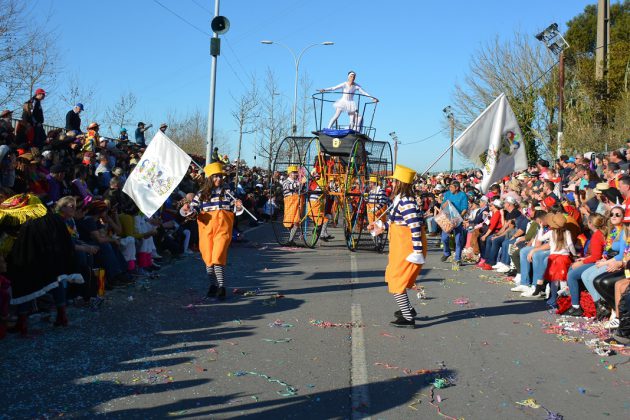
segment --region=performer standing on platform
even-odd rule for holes
[[[389,292],[393,294],[400,310],[395,312],[396,319],[390,323],[394,326],[415,328],[415,319],[416,311],[411,306],[406,290],[412,288],[425,260],[426,254],[426,238],[423,227],[423,221],[415,200],[412,188],[413,181],[416,174],[414,170],[400,165],[396,165],[392,180],[393,192],[392,190],[393,202],[389,215],[389,258],[385,276]],[[372,222],[367,229],[372,230],[377,227]]]
[[[196,212],[199,231],[199,247],[211,285],[207,293],[207,297],[216,297],[223,301],[226,297],[225,278],[225,266],[227,262],[228,249],[232,239],[232,233],[235,216],[234,212],[242,209],[242,202],[233,198],[229,190],[225,187],[223,178],[226,174],[223,170],[223,165],[219,162],[214,162],[204,167],[206,178],[202,188],[189,205],[185,204],[182,208],[182,215],[186,216]]]
[[[321,92],[328,92],[342,89],[343,93],[342,97],[333,104],[336,110],[334,115],[328,124],[328,128],[332,128],[337,121],[342,112],[346,112],[350,117],[350,128],[354,130],[360,131],[362,122],[362,118],[358,112],[357,105],[354,100],[354,94],[357,92],[371,98],[378,103],[378,99],[372,96],[362,89],[361,86],[355,83],[356,73],[353,71],[349,71],[347,81],[333,87],[318,90]]]
[[[303,183],[306,183],[304,178],[301,182],[298,178],[298,166],[292,165],[287,168],[287,179],[282,183],[284,202],[284,212],[283,223],[286,229],[290,229],[289,238],[287,245],[291,246],[295,246],[294,238],[298,230],[301,219],[301,211],[303,198],[300,193],[301,193]]]

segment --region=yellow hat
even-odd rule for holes
[[[371,175],[369,178],[369,182],[378,183],[378,177],[375,175]]]
[[[295,172],[299,172],[298,167],[295,165],[291,165],[287,167],[287,173]]]
[[[209,164],[204,167],[204,172],[207,178],[217,174],[226,175],[226,174],[223,170],[223,164],[219,162],[214,162],[210,164]]]
[[[409,184],[413,183],[414,178],[416,174],[414,170],[401,165],[396,165],[395,170],[393,175],[389,177],[397,180],[401,182]]]

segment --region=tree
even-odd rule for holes
[[[551,86],[557,86],[553,82],[556,75],[552,72],[548,79],[539,80],[553,64],[553,59],[543,46],[531,36],[517,33],[511,40],[503,41],[498,38],[482,47],[471,59],[470,70],[463,83],[456,84],[454,95],[454,106],[458,130],[469,125],[501,92],[505,93],[516,116],[522,132],[529,162],[538,161],[539,153],[536,139],[551,143],[553,122],[555,117],[556,93]]]
[[[266,161],[269,175],[271,177],[271,170],[273,162],[276,157],[281,140],[290,133],[289,114],[285,104],[279,97],[278,82],[273,72],[268,68],[265,80],[264,97],[261,103],[261,109],[257,132],[259,137],[256,147],[256,153]]]
[[[130,123],[132,119],[134,110],[137,103],[137,99],[133,92],[129,91],[127,93],[123,93],[115,103],[106,110],[106,122],[108,123],[110,132],[115,133],[122,127]]]
[[[83,84],[78,73],[73,73],[68,77],[64,89],[59,93],[60,104],[63,110],[69,110],[70,108],[78,103],[84,103],[86,107],[82,114],[82,117],[88,125],[90,121],[100,121],[100,108],[97,99],[98,97],[96,87],[92,85],[87,86]]]
[[[252,78],[251,87],[238,98],[233,97],[236,107],[232,112],[232,116],[238,127],[239,133],[238,150],[237,154],[236,173],[238,177],[240,167],[242,139],[244,134],[252,134],[255,130],[255,125],[259,117],[257,113],[259,104],[259,97],[255,78]]]
[[[18,96],[19,80],[15,76],[13,65],[18,58],[29,50],[32,38],[28,36],[27,28],[24,24],[25,10],[25,3],[15,0],[0,0],[0,106],[4,107]]]
[[[166,120],[168,127],[167,136],[177,144],[187,153],[194,156],[205,157],[207,144],[207,116],[198,109],[181,117],[171,110],[167,114]],[[229,155],[230,151],[225,138],[227,137],[221,132],[215,129],[215,146],[219,148],[222,153]]]

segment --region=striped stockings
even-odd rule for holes
[[[224,287],[224,265],[216,265],[206,266],[206,271],[208,275],[211,284],[217,285],[219,287]]]
[[[400,309],[402,313],[403,318],[409,321],[413,319],[411,312],[412,308],[406,291],[405,292],[393,295],[396,302]]]

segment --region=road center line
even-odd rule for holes
[[[351,409],[351,419],[370,419],[369,413],[370,405],[368,383],[367,367],[365,351],[365,343],[363,327],[359,327],[363,324],[361,305],[353,302],[351,305],[351,319],[354,326],[351,331]],[[358,284],[357,264],[355,254],[351,254],[351,284]]]

